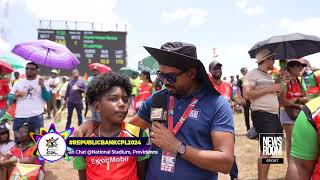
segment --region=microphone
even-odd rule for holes
[[[167,97],[162,94],[158,94],[160,93],[156,94],[152,97],[151,112],[150,118],[151,122],[156,121],[162,123],[166,121],[167,121]]]

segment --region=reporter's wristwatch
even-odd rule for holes
[[[177,149],[177,153],[179,156],[183,156],[181,155],[185,154],[186,150],[186,144],[183,143],[179,145]]]

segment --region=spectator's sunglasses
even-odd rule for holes
[[[217,71],[222,70],[222,66],[216,66],[212,68],[212,70]]]
[[[27,71],[29,70],[34,71],[38,69],[36,68],[32,68],[26,67],[25,70]]]
[[[172,84],[176,82],[176,78],[184,73],[185,73],[185,71],[179,72],[181,73],[176,74],[172,72],[167,73],[163,73],[159,71],[156,72],[158,73],[156,73],[159,79],[163,82],[165,78],[169,83],[171,83]]]

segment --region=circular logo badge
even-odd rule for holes
[[[63,157],[66,151],[66,143],[63,137],[58,134],[54,133],[47,133],[41,138],[38,144],[38,149],[40,156],[49,161],[56,161]]]

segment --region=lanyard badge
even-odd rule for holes
[[[176,135],[178,131],[179,131],[186,119],[187,118],[198,101],[198,99],[197,98],[193,98],[191,102],[188,106],[187,108],[180,119],[175,126],[174,128],[173,125],[173,113],[174,101],[174,97],[172,96],[170,96],[169,108],[168,112],[168,129],[172,131],[174,135]],[[167,172],[174,173],[176,160],[176,155],[177,154],[166,151],[162,151],[162,155],[161,159],[160,170],[163,171]]]

